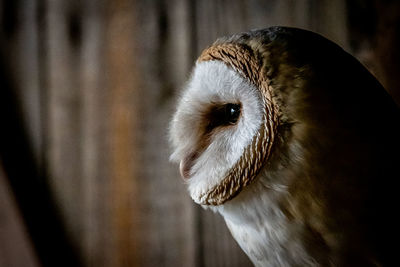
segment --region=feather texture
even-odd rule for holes
[[[183,93],[171,125],[170,135],[174,150],[171,158],[183,166],[190,194],[196,202],[221,214],[234,237],[256,266],[395,266],[398,235],[398,227],[390,216],[397,208],[397,186],[400,143],[400,114],[397,106],[376,79],[355,59],[335,44],[316,34],[303,30],[281,27],[274,27],[221,38],[205,50],[199,58],[189,82]],[[240,103],[241,113],[237,123],[213,128],[208,128],[212,107],[229,103]]]

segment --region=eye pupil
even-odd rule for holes
[[[225,108],[226,112],[226,122],[230,124],[235,124],[237,121],[240,115],[240,106],[239,104],[235,104],[229,103],[230,104],[226,104]]]

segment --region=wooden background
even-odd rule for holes
[[[355,56],[374,73],[396,100],[400,104],[400,42],[399,1],[349,0],[267,0],[214,0],[193,1],[187,0],[21,0],[3,1],[0,6],[0,91],[0,267],[77,266],[116,267],[147,266],[230,266],[251,266],[250,262],[232,239],[220,216],[201,209],[191,201],[179,176],[177,167],[168,162],[167,128],[174,108],[176,94],[182,88],[197,54],[219,36],[274,25],[296,26],[316,31],[333,40]]]

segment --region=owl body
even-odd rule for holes
[[[197,61],[190,80],[182,94],[171,125],[170,134],[174,152],[170,158],[180,163],[181,174],[194,201],[221,214],[235,239],[256,266],[392,266],[397,245],[395,241],[398,235],[397,225],[390,215],[397,208],[396,183],[398,178],[400,119],[398,108],[377,81],[361,64],[335,44],[316,34],[292,28],[275,27],[222,38],[204,51]]]

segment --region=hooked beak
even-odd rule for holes
[[[194,152],[192,153],[191,153],[187,156],[183,158],[180,162],[179,168],[181,177],[185,180],[186,180],[190,179],[191,171],[192,165],[193,167],[194,162],[197,157],[198,153]]]

